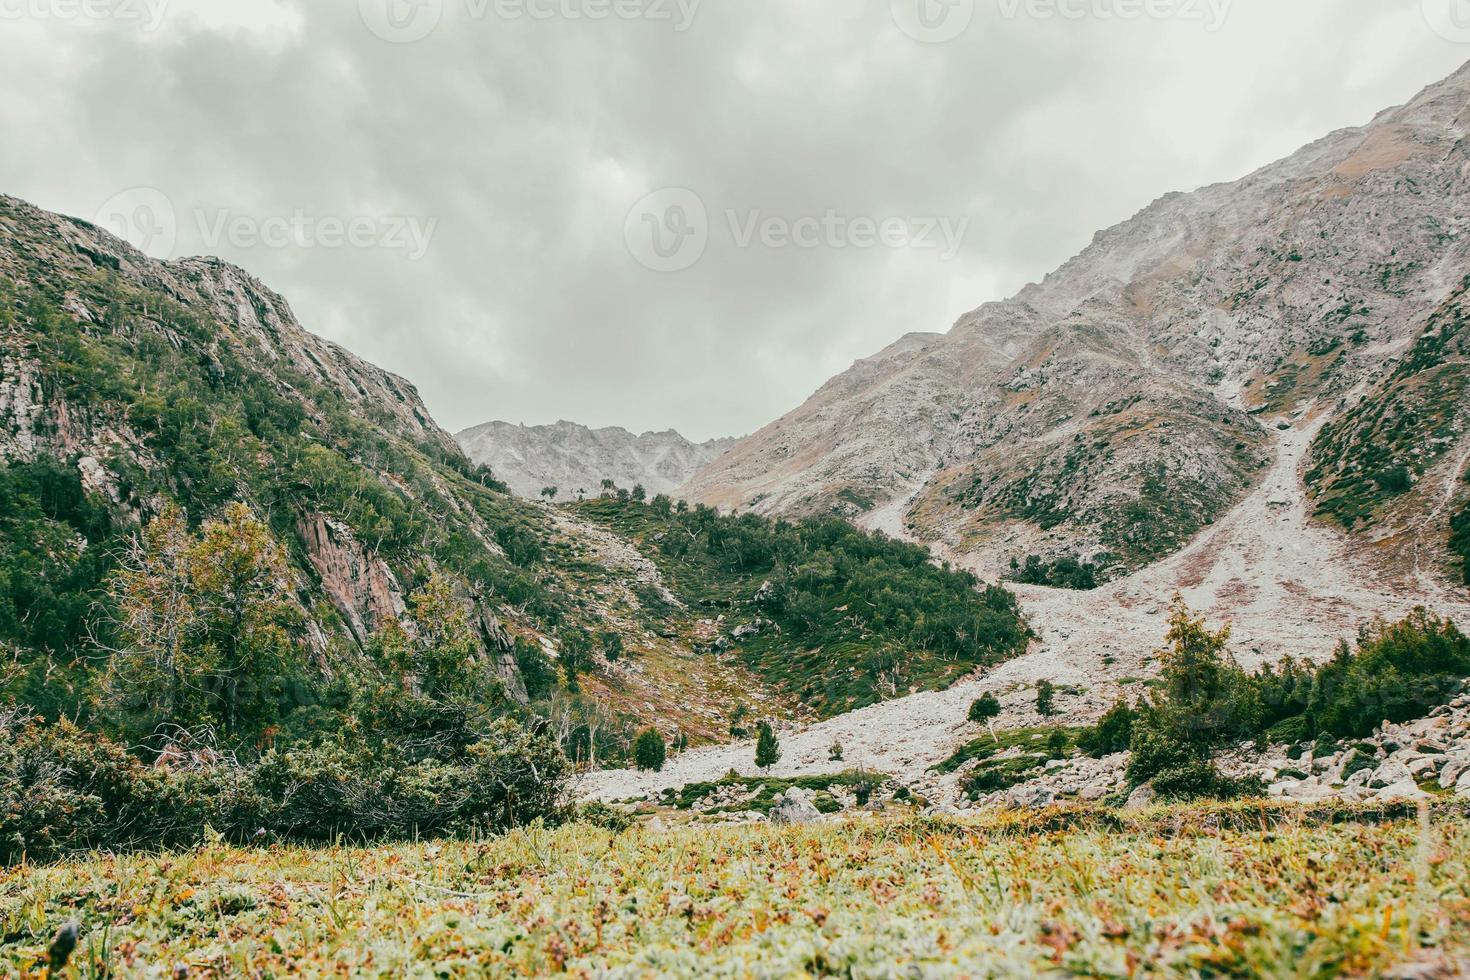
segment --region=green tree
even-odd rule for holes
[[[482,645],[468,605],[452,580],[437,572],[407,599],[407,615],[401,620],[387,620],[374,636],[370,647],[381,670],[377,678],[365,687],[358,710],[370,729],[385,734],[410,756],[450,758],[480,738],[504,702],[504,689]]]
[[[540,491],[540,495],[550,501],[554,501],[559,493],[559,488],[554,486],[546,486]]]
[[[968,716],[970,722],[983,723],[999,716],[1002,710],[998,699],[991,693],[986,693],[971,703]]]
[[[1054,704],[1055,690],[1054,684],[1048,680],[1042,680],[1038,685],[1036,703],[1038,712],[1044,717],[1051,717],[1055,712]]]
[[[666,761],[666,743],[664,738],[655,728],[647,728],[639,734],[635,743],[635,761],[638,769],[648,771],[661,771]]]
[[[122,646],[111,655],[103,685],[108,708],[131,735],[147,737],[163,724],[190,729],[208,727],[231,739],[257,733],[281,719],[286,708],[281,695],[302,674],[295,640],[302,618],[294,600],[286,554],[267,527],[243,503],[230,504],[220,519],[207,522],[197,537],[189,532],[182,510],[170,506],[131,541],[108,584]]]
[[[774,730],[769,722],[764,720],[760,722],[758,733],[755,757],[756,765],[762,769],[768,769],[779,761],[781,754],[778,740]]]

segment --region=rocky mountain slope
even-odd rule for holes
[[[671,491],[684,484],[697,470],[715,460],[735,443],[735,439],[718,439],[696,444],[673,430],[635,435],[619,427],[593,429],[567,421],[545,426],[529,426],[493,421],[461,431],[455,437],[468,459],[489,467],[515,494],[532,499],[541,495],[543,488],[557,487],[559,501],[598,494],[603,480],[611,480],[621,488],[643,485],[650,496]]]
[[[471,463],[429,416],[412,385],[305,331],[283,299],[236,267],[211,259],[156,262],[97,227],[0,196],[0,696],[54,716],[85,717],[97,702],[96,685],[120,642],[115,604],[108,587],[139,530],[179,510],[185,534],[241,507],[283,553],[279,581],[290,594],[292,668],[328,689],[341,674],[374,664],[424,586],[447,580],[474,637],[473,661],[502,682],[524,721],[549,728],[568,752],[585,761],[625,758],[638,728],[656,722],[670,737],[702,742],[729,738],[735,716],[795,718],[950,682],[982,661],[995,662],[1022,651],[1029,635],[1008,592],[979,590],[972,575],[932,566],[923,550],[858,532],[845,522],[778,526],[750,515],[737,520],[625,493],[560,507],[516,498],[489,468]],[[690,448],[670,436],[637,440],[637,463],[666,474]],[[803,659],[781,656],[787,638]]]
[[[1014,558],[1075,554],[1095,560],[1113,578],[1176,551],[1238,504],[1270,469],[1278,426],[1291,427],[1304,409],[1330,418],[1312,449],[1308,489],[1324,512],[1356,530],[1365,548],[1396,536],[1403,559],[1423,541],[1425,557],[1443,555],[1451,511],[1443,505],[1444,468],[1464,459],[1467,440],[1460,341],[1461,299],[1470,271],[1469,66],[1362,128],[1339,131],[1239,181],[1163,197],[1133,218],[1098,235],[1086,251],[1010,300],[988,304],[963,317],[948,334],[912,334],[834,379],[796,410],[745,440],[694,476],[686,490],[691,499],[775,514],[838,510],[866,525],[929,542],[982,571],[1002,572]]]
[[[783,758],[770,772],[780,778],[832,773],[857,765],[918,786],[936,800],[954,797],[952,780],[936,786],[929,769],[984,729],[966,718],[973,699],[995,693],[1003,707],[997,730],[1040,725],[1035,693],[1042,680],[1056,685],[1059,716],[1069,726],[1092,721],[1118,698],[1146,695],[1172,594],[1233,630],[1232,654],[1248,669],[1289,655],[1320,661],[1377,615],[1396,620],[1420,605],[1470,625],[1463,555],[1448,552],[1453,522],[1460,549],[1470,549],[1470,454],[1464,297],[1470,266],[1466,237],[1470,74],[1470,67],[1364,129],[1341,132],[1241,182],[1164,199],[1015,300],[981,308],[946,335],[913,335],[829,383],[806,405],[741,444],[695,477],[688,490],[702,500],[775,512],[835,509],[898,535],[927,542],[941,558],[994,575],[1027,554],[1112,554],[1111,579],[1092,592],[1013,584],[1038,638],[1028,654],[944,691],[925,692],[782,733]],[[751,744],[707,748],[678,757],[660,774],[613,772],[590,778],[584,792],[613,800],[739,772],[756,774]],[[957,500],[946,489],[978,477],[980,488]]]

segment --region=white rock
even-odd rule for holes
[[[1409,767],[1401,762],[1385,762],[1368,778],[1367,785],[1371,788],[1378,789],[1398,784],[1406,781],[1413,782],[1413,775]]]
[[[1377,793],[1375,798],[1380,800],[1411,799],[1427,798],[1429,795],[1419,788],[1412,778],[1406,778],[1391,785],[1384,787]]]

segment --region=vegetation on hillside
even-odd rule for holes
[[[625,533],[656,561],[666,585],[693,611],[726,617],[730,628],[747,627],[735,650],[753,672],[829,716],[915,689],[939,688],[980,667],[992,665],[1022,652],[1030,636],[1014,597],[1001,587],[982,587],[972,574],[933,564],[926,549],[865,532],[838,518],[812,518],[792,523],[753,515],[727,516],[702,505],[691,508],[662,496],[646,502],[626,493],[571,505],[577,514]]]
[[[1062,556],[1048,561],[1035,554],[1026,556],[1024,563],[1012,558],[1010,580],[1018,583],[1084,591],[1095,589],[1100,584],[1098,567],[1090,562],[1084,562],[1073,556]]]
[[[1465,328],[1470,322],[1470,282],[1467,278],[1456,295],[1430,318],[1423,334],[1396,366],[1386,381],[1322,429],[1312,448],[1312,467],[1306,475],[1306,484],[1317,493],[1317,512],[1349,529],[1372,525],[1386,504],[1410,491],[1421,476],[1461,438],[1470,419],[1466,411],[1470,403],[1470,334]]]
[[[1167,646],[1160,653],[1160,677],[1151,697],[1132,707],[1122,701],[1077,739],[1080,746],[1095,755],[1130,749],[1129,778],[1135,784],[1149,782],[1163,794],[1181,798],[1234,795],[1251,788],[1221,778],[1210,761],[1213,751],[1247,740],[1269,743],[1331,742],[1368,736],[1383,721],[1400,723],[1421,717],[1459,692],[1470,673],[1470,640],[1449,622],[1420,609],[1400,622],[1375,621],[1362,629],[1354,649],[1343,643],[1334,657],[1320,666],[1291,659],[1249,675],[1228,654],[1229,627],[1215,631],[1177,599],[1171,615]]]
[[[1470,586],[1470,503],[1452,519],[1451,528],[1450,552],[1457,557],[1461,564],[1465,583]],[[1465,479],[1470,483],[1470,472],[1466,473]]]
[[[498,840],[355,848],[241,850],[215,844],[188,855],[106,855],[50,867],[19,868],[0,876],[0,973],[35,974],[62,924],[76,920],[79,940],[61,976],[222,974],[252,976],[430,975],[887,976],[898,970],[916,975],[1251,976],[1375,976],[1407,965],[1428,976],[1467,955],[1470,825],[1455,811],[1436,812],[1422,826],[1411,808],[1309,810],[1254,803],[1122,816],[1107,810],[996,814],[971,822],[867,820],[834,825],[614,832],[586,825],[518,830]]]

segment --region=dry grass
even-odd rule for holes
[[[780,976],[1193,975],[1373,975],[1397,963],[1457,955],[1470,937],[1470,821],[1448,810],[1423,823],[1414,815],[1235,806],[1168,811],[1129,819],[1098,809],[990,816],[968,823],[881,819],[799,828],[607,832],[586,826],[523,830],[493,841],[318,850],[205,848],[192,854],[93,858],[55,866],[12,869],[0,880],[1,971],[38,971],[50,935],[69,918],[79,919],[84,933],[67,975],[172,975],[183,965],[191,976],[372,975]]]

